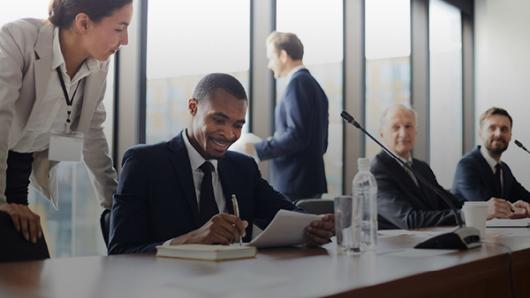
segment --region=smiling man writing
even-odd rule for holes
[[[156,245],[194,243],[210,244],[214,243],[227,244],[236,241],[242,234],[247,242],[251,239],[252,225],[257,222],[267,225],[280,209],[294,210],[298,209],[282,195],[273,189],[262,177],[253,159],[241,154],[227,151],[228,147],[239,138],[244,124],[248,102],[244,89],[237,79],[227,74],[216,73],[205,76],[197,85],[192,98],[188,100],[188,110],[192,118],[187,128],[170,141],[152,145],[142,145],[129,149],[124,156],[122,169],[112,211],[109,253],[155,252]],[[334,218],[331,213],[310,224],[305,230],[306,244],[315,245],[327,243],[334,230]],[[233,193],[238,197],[240,218],[234,216],[234,209],[230,200]]]

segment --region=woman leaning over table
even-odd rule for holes
[[[102,125],[105,119],[105,112],[102,101],[104,96],[109,57],[128,43],[128,28],[132,15],[132,0],[51,0],[48,20],[24,19],[5,24],[0,31],[0,210],[9,215],[15,228],[28,241],[35,243],[42,235],[40,217],[28,208],[28,186],[31,178],[32,185],[50,199],[56,198],[54,188],[49,185],[54,181],[53,168],[64,156],[70,160],[82,157],[93,177],[93,181],[102,207],[109,209],[112,203],[112,195],[116,186],[116,172],[113,167]]]

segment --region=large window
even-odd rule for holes
[[[30,208],[41,216],[41,220],[51,255],[56,257],[105,254],[106,250],[100,230],[99,219],[102,209],[96,199],[93,187],[88,177],[88,173],[83,163],[61,163],[57,169],[58,185],[59,196],[58,209],[54,208],[47,199],[31,188],[29,197]],[[17,19],[30,17],[35,18],[47,18],[47,12],[49,0],[20,0],[3,7],[0,11],[0,25]],[[107,120],[105,124],[105,130],[108,142],[112,145],[112,132],[114,76],[113,60],[110,65],[104,104],[107,111]]]
[[[463,147],[462,143],[463,127],[462,111],[463,107],[462,100],[462,28],[461,15],[459,9],[441,0],[430,0],[429,13],[429,39],[430,68],[430,164],[436,174],[440,184],[447,188],[451,187],[455,168],[462,155]]]
[[[216,72],[230,73],[239,79],[248,92],[248,85],[250,30],[250,0],[182,0],[178,1],[150,0],[148,10],[147,57],[147,93],[146,138],[148,143],[169,139],[173,137],[187,125],[190,118],[187,108],[187,101],[192,95],[194,87],[205,74]]]
[[[343,20],[342,16],[343,6],[342,1],[338,0],[277,0],[277,31],[292,32],[298,35],[304,45],[304,63],[323,88],[329,99],[329,125],[328,148],[324,158],[329,194],[334,195],[342,193],[342,121],[339,115],[343,108],[342,86],[343,82],[342,68],[343,58]],[[281,98],[286,82],[278,79],[277,99]],[[314,17],[318,15],[318,22]]]
[[[410,65],[411,43],[410,0],[370,0],[365,2],[365,13],[366,23],[365,27],[366,83],[366,93],[365,116],[367,130],[379,136],[379,122],[382,112],[388,107],[394,104],[401,104],[410,105],[411,89],[411,69]],[[366,138],[366,157],[372,157],[381,150],[371,139]]]

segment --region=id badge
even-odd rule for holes
[[[67,133],[63,131],[52,131],[50,135],[49,150],[49,154],[48,159],[55,161],[68,161],[77,162],[81,161],[82,152],[83,146],[83,133],[74,131]]]

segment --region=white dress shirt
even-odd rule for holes
[[[49,103],[49,111],[43,111],[30,123],[30,127],[12,149],[13,151],[21,153],[29,153],[43,151],[49,147],[50,132],[53,130],[64,131],[67,115],[67,105],[56,69],[59,67],[61,71],[69,98],[73,97],[74,91],[78,88],[72,103],[72,113],[70,119],[73,121],[80,113],[81,101],[83,100],[84,78],[90,75],[92,72],[99,71],[99,63],[92,59],[85,61],[72,79],[67,73],[64,58],[60,48],[59,35],[59,29],[55,27],[53,36],[51,74],[46,91],[45,102]]]
[[[192,175],[197,202],[197,205],[200,206],[200,193],[201,185],[204,174],[200,167],[206,160],[200,154],[191,144],[187,136],[187,130],[184,130],[182,134],[183,136],[184,142],[189,158],[192,171]],[[226,204],[224,195],[221,183],[219,178],[218,171],[218,161],[214,159],[210,159],[209,162],[213,165],[214,169],[212,172],[212,182],[213,190],[218,209],[221,212],[225,211]],[[163,243],[163,245],[167,246],[171,244],[172,238]]]
[[[206,160],[200,154],[191,144],[187,136],[187,130],[184,130],[183,135],[184,143],[189,156],[190,164],[192,170],[193,180],[196,196],[197,201],[197,205],[200,206],[200,193],[201,185],[204,175],[204,174],[200,167]],[[224,195],[218,172],[218,161],[214,159],[210,159],[209,162],[213,165],[214,169],[212,173],[212,182],[213,190],[218,209],[221,212],[225,211],[226,204]]]

